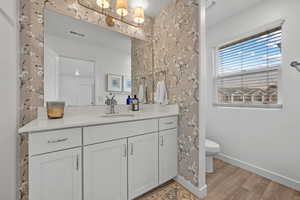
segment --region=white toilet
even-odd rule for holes
[[[206,171],[207,173],[211,173],[214,172],[213,157],[219,153],[220,151],[220,145],[217,143],[208,139],[206,139],[205,142],[206,158]]]

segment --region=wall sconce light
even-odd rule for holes
[[[103,9],[106,9],[110,7],[110,4],[108,0],[97,0],[96,2],[99,7]]]
[[[136,7],[134,10],[134,22],[138,23],[136,24],[140,24],[144,23],[145,20],[144,9],[143,7]]]
[[[128,15],[128,4],[127,0],[117,0],[116,3],[116,12],[119,16],[124,17]]]
[[[128,16],[130,12],[129,13],[128,4],[128,0],[77,0],[78,4],[86,8],[94,11],[106,16],[105,20],[108,26],[112,27],[113,26],[114,26],[116,21],[119,21],[128,25],[135,27],[140,27],[145,21],[144,7],[142,6],[137,6],[133,8],[132,16]],[[111,5],[114,4],[115,6]]]

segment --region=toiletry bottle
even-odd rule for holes
[[[131,100],[132,100],[129,94],[126,102],[127,105],[130,105],[131,104]]]
[[[137,96],[138,95],[134,95],[134,100],[135,98],[138,102],[139,100]]]
[[[140,109],[140,104],[139,100],[135,94],[136,103],[137,103],[136,107],[136,111],[139,111]]]
[[[139,111],[139,100],[135,94],[134,97],[132,101],[132,111]]]
[[[129,104],[131,105],[133,100],[133,97],[131,95],[130,98]]]

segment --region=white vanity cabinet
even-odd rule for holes
[[[82,189],[82,183],[81,148],[77,148],[75,149],[67,150],[35,156],[31,157],[29,163],[29,200],[81,200],[82,198],[81,187]]]
[[[122,122],[77,128],[67,128],[53,131],[35,132],[29,134],[29,200],[127,200],[131,200],[147,192],[161,184],[173,178],[177,175],[177,117],[167,117],[158,119],[149,119],[125,122]]]
[[[172,130],[168,130],[160,131],[159,136],[159,184],[162,184],[171,179],[177,176],[177,164],[178,166],[177,159],[177,129],[170,129]]]
[[[133,199],[148,191],[159,185],[158,184],[158,133],[149,134],[135,137],[128,139],[129,150],[128,165],[128,187],[129,199]]]
[[[76,128],[74,129],[70,129],[53,131],[49,131],[29,134],[29,199],[32,200],[82,200],[82,169],[81,128]]]
[[[178,166],[178,161],[177,163],[178,158],[177,149],[177,137],[178,133],[177,129],[178,125],[178,121],[177,117],[166,117],[168,118],[163,118],[159,119],[159,184],[162,184],[171,179],[177,176]]]
[[[125,139],[120,140],[91,145],[84,147],[84,199],[87,200],[123,200],[127,199],[127,140]]]

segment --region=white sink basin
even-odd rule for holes
[[[127,117],[133,117],[136,115],[128,113],[123,113],[125,114],[105,114],[100,117],[107,118],[112,118]]]

